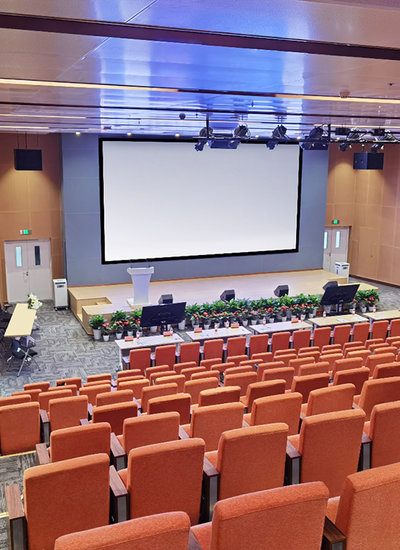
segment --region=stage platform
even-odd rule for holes
[[[234,289],[237,298],[257,299],[263,297],[272,297],[274,289],[281,284],[287,284],[289,288],[289,295],[294,296],[300,294],[322,294],[325,283],[334,280],[341,284],[347,283],[345,278],[322,269],[239,275],[170,280],[154,281],[150,283],[149,296],[150,302],[156,305],[161,294],[173,294],[174,302],[185,301],[189,304],[216,301],[225,289]],[[133,297],[133,287],[131,282],[122,284],[117,284],[69,287],[70,309],[80,322],[87,333],[93,333],[88,323],[91,316],[101,313],[108,321],[115,310],[131,311],[127,299]],[[376,287],[362,283],[360,289],[371,289]]]

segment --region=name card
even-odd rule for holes
[[[231,323],[231,328],[239,328],[239,324],[238,322],[235,322]]]
[[[291,322],[294,323],[298,323],[299,321],[300,320],[296,317],[292,317]]]
[[[126,336],[124,340],[126,342],[134,341],[133,340],[133,336]]]
[[[195,334],[202,333],[203,329],[201,328],[195,328],[194,331]]]
[[[173,335],[173,332],[171,331],[165,331],[163,334],[164,337],[169,337]]]

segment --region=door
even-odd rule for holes
[[[28,293],[33,293],[43,300],[52,299],[52,286],[51,251],[49,239],[39,239],[41,240],[11,241],[5,241],[5,248],[6,278],[8,302],[26,302]]]
[[[324,234],[324,255],[323,268],[328,271],[335,272],[335,262],[347,262],[348,256],[349,227],[326,227]]]

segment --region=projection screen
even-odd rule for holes
[[[202,152],[195,151],[193,142],[147,141],[100,139],[100,181],[103,263],[244,254],[298,251],[300,188],[300,147],[295,144],[280,145],[270,152],[263,144],[240,144],[237,150],[210,149],[207,145]]]

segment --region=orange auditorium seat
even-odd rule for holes
[[[241,396],[245,396],[247,392],[248,385],[257,382],[257,373],[253,372],[246,372],[248,373],[234,374],[226,375],[224,381],[224,387],[231,386],[239,386],[241,389]]]
[[[277,380],[285,380],[286,385],[285,386],[286,390],[289,390],[291,388],[294,376],[294,369],[289,367],[285,367],[281,368],[264,370],[262,382]]]
[[[241,402],[245,405],[246,409],[251,411],[254,400],[263,397],[279,394],[284,394],[286,386],[286,381],[282,379],[281,380],[277,379],[279,380],[256,382],[248,385],[246,396],[241,397]]]
[[[80,425],[80,419],[86,419],[88,415],[88,397],[83,395],[81,396],[76,396],[72,397],[51,399],[49,403],[49,418],[51,431]]]
[[[177,411],[168,412],[129,418],[124,421],[122,435],[116,436],[127,454],[133,449],[147,445],[159,444],[168,441],[178,440],[179,434],[179,428],[180,416]]]
[[[150,382],[147,378],[142,378],[137,380],[121,381],[117,387],[120,390],[131,390],[133,393],[133,398],[137,399],[137,400],[141,398],[142,390],[145,387],[150,387]]]
[[[302,405],[302,412],[307,416],[309,416],[331,412],[352,409],[355,390],[355,386],[352,384],[343,384],[339,385],[334,385],[324,388],[317,389],[310,392],[308,400],[306,404]]]
[[[373,379],[369,379],[364,384],[360,396],[356,396],[354,400],[357,405],[366,413],[366,420],[369,420],[374,406],[378,404],[383,403],[400,400],[400,377],[391,377],[393,378]]]
[[[206,340],[204,344],[203,351],[203,359],[207,360],[208,359],[218,359],[222,362],[223,352],[223,339],[215,339],[213,340]]]
[[[333,382],[333,386],[349,383],[355,385],[355,395],[360,395],[364,382],[369,379],[369,369],[362,367],[360,368],[350,369],[343,371],[336,372]]]
[[[300,392],[303,396],[303,403],[307,403],[310,392],[316,389],[327,387],[329,383],[330,378],[328,374],[313,374],[315,375],[301,376],[294,376],[291,389],[292,392]]]
[[[106,422],[111,426],[111,430],[117,435],[121,434],[123,430],[123,423],[126,418],[134,417],[137,416],[138,407],[136,402],[132,401],[131,402],[119,403],[94,407],[93,408],[92,423]]]
[[[191,342],[189,343],[182,343],[180,347],[179,356],[179,363],[193,362],[197,365],[199,364],[200,352],[200,342]]]
[[[101,453],[110,454],[111,429],[109,423],[103,422],[96,424],[90,424],[61,429],[53,431],[50,436],[50,447],[49,451],[52,462],[62,461],[81,456],[90,455]]]
[[[177,374],[181,374],[183,370],[192,369],[198,369],[200,370],[194,372],[199,372],[207,370],[204,366],[202,367],[198,366],[194,361],[191,362],[175,363],[172,370],[174,370]]]
[[[377,353],[379,354],[374,354],[368,357],[365,366],[370,369],[370,376],[373,377],[375,367],[378,365],[384,364],[391,363],[395,361],[395,354],[393,353]]]
[[[133,399],[133,391],[130,389],[122,389],[117,391],[101,393],[96,396],[96,406],[100,406],[119,403],[127,402],[131,402]]]
[[[254,335],[250,336],[249,343],[249,357],[252,358],[254,354],[263,353],[268,352],[269,336],[267,335],[263,334],[261,335]]]
[[[129,355],[129,369],[140,369],[143,374],[147,368],[151,366],[151,348],[143,348],[141,349],[136,349],[130,350]]]
[[[351,325],[342,325],[334,327],[333,334],[333,343],[336,344],[344,345],[345,343],[349,341],[350,337],[351,329]]]
[[[386,339],[389,325],[389,321],[387,320],[383,320],[379,321],[374,321],[372,325],[372,331],[371,338],[374,339],[381,338],[384,340]]]
[[[49,402],[52,399],[66,397],[72,397],[73,393],[71,389],[60,389],[56,391],[51,391],[41,392],[38,397],[39,397],[39,402],[40,408],[48,412]]]
[[[215,389],[203,390],[200,393],[198,406],[200,407],[240,401],[240,397],[241,389],[239,386],[230,386],[228,387],[220,387]]]
[[[364,431],[371,441],[370,463],[370,467],[374,468],[385,465],[400,462],[400,400],[393,402],[383,403],[375,405],[372,411],[370,421],[365,423],[364,427]]]
[[[236,356],[243,355],[245,354],[246,346],[246,339],[245,335],[240,337],[232,337],[227,339],[226,350],[226,354],[228,357],[231,356]]]
[[[191,397],[191,404],[198,404],[199,396],[201,391],[209,389],[217,388],[219,384],[219,377],[211,376],[209,374],[209,378],[206,378],[186,381],[184,385],[183,392],[189,394]]]
[[[186,381],[184,374],[178,375],[177,374],[173,376],[160,376],[155,379],[155,384],[158,385],[166,384],[171,383],[176,383],[177,385],[177,391],[178,393],[183,392],[184,385]]]
[[[368,338],[369,334],[370,326],[369,322],[366,322],[362,323],[357,323],[354,325],[353,332],[352,336],[353,342],[360,342],[365,343]]]
[[[321,361],[319,362],[300,366],[299,372],[299,376],[303,376],[307,375],[325,373],[329,373],[330,369],[330,365],[328,361]]]
[[[171,369],[175,363],[176,345],[167,345],[163,346],[156,346],[155,351],[154,358],[155,356],[155,366],[164,365],[168,365]]]
[[[92,382],[107,383],[107,382],[111,383],[112,377],[110,373],[103,373],[105,374],[91,375],[87,376],[87,383]]]
[[[275,333],[272,335],[271,342],[271,352],[274,353],[278,350],[281,349],[285,349],[289,348],[290,336],[290,332],[283,332],[279,333]]]
[[[106,384],[100,384],[102,385],[98,385],[80,388],[79,395],[86,395],[90,404],[95,405],[97,396],[99,394],[112,391],[111,390],[111,386]]]
[[[50,382],[37,382],[39,383],[35,383],[25,384],[23,388],[24,388],[24,391],[30,390],[39,389],[42,391],[40,392],[45,392],[49,390],[50,386]]]
[[[178,387],[176,383],[168,383],[161,385],[144,387],[142,390],[141,398],[142,399],[138,400],[140,407],[144,413],[147,409],[148,400],[155,397],[159,397],[178,393],[177,392]]]
[[[305,365],[312,364],[310,363],[315,363],[315,361],[314,357],[310,357],[306,356],[290,360],[288,365],[289,367],[294,369],[295,375],[298,375],[299,370],[300,366]]]
[[[35,402],[24,403],[4,406],[0,407],[0,451],[2,455],[6,455],[34,450],[36,444],[40,443],[40,427],[39,404]]]
[[[375,367],[373,377],[375,379],[392,377],[396,376],[400,376],[400,363],[397,361],[394,362],[378,365]]]
[[[177,394],[158,397],[154,397],[148,401],[147,408],[147,414],[161,413],[165,412],[176,411],[180,413],[180,424],[186,424],[190,422],[191,402],[190,394],[182,393],[177,393]]]
[[[302,401],[302,394],[295,392],[281,394],[264,397],[255,400],[252,405],[251,412],[244,415],[244,419],[250,426],[254,425],[269,424],[280,422],[287,424],[289,429],[288,435],[293,435],[298,433],[299,424]]]
[[[311,337],[311,329],[309,330],[298,330],[293,332],[293,348],[297,351],[301,348],[307,347],[310,345]]]
[[[331,328],[329,327],[317,327],[319,328],[315,328],[313,335],[313,346],[317,346],[320,348],[330,343],[331,333]]]

